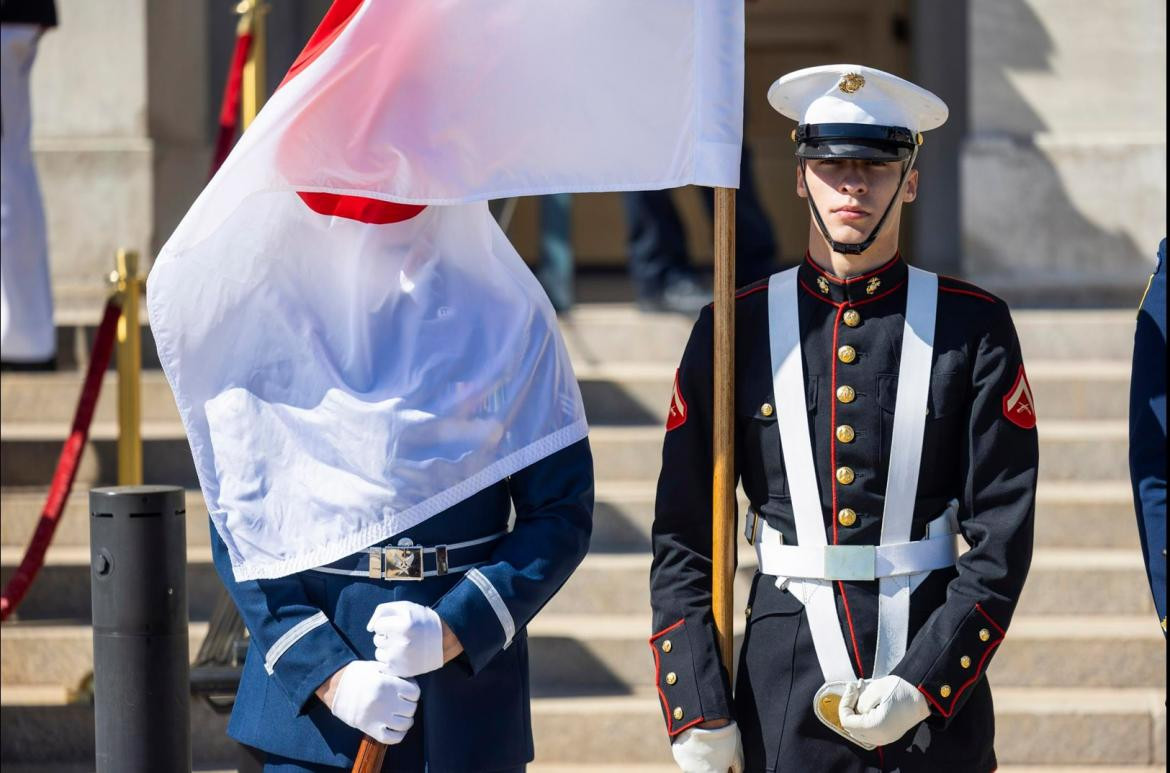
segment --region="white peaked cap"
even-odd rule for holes
[[[915,134],[936,128],[944,123],[948,116],[948,109],[945,103],[933,93],[895,75],[865,66],[849,64],[835,64],[806,68],[786,74],[773,83],[768,92],[768,101],[774,109],[802,125],[840,123],[903,127]]]

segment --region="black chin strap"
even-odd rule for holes
[[[878,222],[865,240],[856,244],[839,243],[833,239],[824,223],[807,184],[806,158],[800,157],[800,164],[802,175],[805,180],[806,188],[809,192],[808,198],[810,210],[821,233],[834,251],[841,254],[860,254],[870,247],[880,233],[888,216],[901,195],[903,186],[916,160],[918,148],[914,147],[911,156],[904,166],[897,189]]]

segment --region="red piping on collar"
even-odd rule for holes
[[[849,300],[838,302],[813,290],[802,282],[798,280],[798,284],[805,292],[821,301],[837,307],[844,306],[850,306],[854,307],[868,304],[884,298],[900,289],[905,284],[905,280],[896,284],[886,291],[872,297],[856,301],[849,301]]]
[[[846,285],[865,280],[884,272],[894,263],[901,258],[900,252],[896,252],[892,258],[880,266],[863,275],[855,277],[851,277],[843,280],[828,273],[811,259],[811,255],[806,252],[805,259],[810,266],[827,279],[837,284]]]

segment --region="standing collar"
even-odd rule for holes
[[[904,284],[908,273],[907,265],[899,253],[884,264],[864,274],[841,279],[826,272],[813,261],[807,252],[798,272],[799,281],[810,294],[832,304],[853,303],[872,300],[885,295]]]

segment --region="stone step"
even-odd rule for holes
[[[1060,689],[1000,688],[995,691],[997,714],[996,755],[1006,765],[1046,766],[1039,769],[1053,773],[1057,765],[1100,766],[1165,766],[1165,718],[1164,691],[1138,688],[1076,688]],[[532,708],[537,764],[574,765],[579,769],[643,770],[642,765],[668,766],[670,758],[657,697],[647,694],[625,696],[534,698]],[[93,706],[65,704],[61,687],[8,687],[0,694],[6,730],[0,738],[0,762],[21,765],[80,764],[93,759]],[[192,701],[193,748],[196,766],[229,768],[235,759],[235,745],[225,736],[226,717],[212,714],[201,702]],[[1078,772],[1095,768],[1077,767]]]
[[[694,321],[681,316],[662,314],[643,314],[626,304],[602,304],[583,305],[562,321],[562,333],[574,363],[678,362]],[[1135,317],[1131,310],[1040,310],[1018,309],[1012,312],[1026,362],[1046,360],[1104,361],[1129,361],[1132,356]]]
[[[1038,548],[1126,548],[1137,550],[1139,546],[1133,511],[1132,491],[1128,482],[1094,481],[1042,482],[1038,488],[1035,543]],[[655,485],[651,481],[603,482],[597,487],[591,550],[595,552],[647,552],[650,548],[649,534],[653,516]],[[23,547],[32,535],[44,504],[46,490],[39,488],[9,488],[0,491],[0,545],[13,548]],[[88,489],[83,485],[76,485],[54,535],[54,546],[89,546]],[[209,545],[209,527],[205,503],[199,490],[189,490],[186,497],[188,546]],[[741,495],[740,511],[745,512],[747,504]]]
[[[993,685],[1013,687],[1156,687],[1165,685],[1164,638],[1152,616],[1144,617],[1016,617],[988,672]],[[620,694],[653,687],[653,659],[647,640],[651,632],[649,614],[623,615],[577,615],[541,614],[529,625],[532,682],[547,694]],[[744,623],[737,619],[737,652]]]
[[[1040,423],[1041,478],[1045,480],[1124,479],[1128,477],[1128,425],[1120,420],[1052,421]],[[20,421],[0,426],[0,486],[37,486],[49,483],[68,429],[64,424]],[[594,426],[590,435],[598,481],[658,478],[664,430],[655,426]],[[169,422],[143,422],[144,460],[144,479],[191,487],[197,485],[189,448],[180,423]],[[116,425],[109,422],[94,423],[76,478],[81,485],[108,483],[117,479]]]
[[[1041,421],[1052,419],[1124,419],[1128,414],[1129,363],[1112,361],[1080,362],[1044,360],[1029,364],[1028,371]],[[609,364],[583,364],[575,368],[590,425],[662,425],[665,421],[676,362]],[[26,421],[67,426],[72,419],[82,382],[82,375],[78,370],[53,373],[7,373],[0,377],[0,423],[7,425]],[[178,422],[178,412],[168,383],[159,370],[146,370],[141,377],[141,413],[143,422]],[[117,418],[117,377],[112,373],[106,375],[95,415],[97,422],[115,422]]]
[[[1041,480],[1037,490],[1035,543],[1037,547],[1139,548],[1131,487],[1128,481],[1106,481],[1088,479],[1075,481],[1057,481]],[[652,481],[610,481],[598,480],[592,547],[612,551],[649,550],[656,486]],[[740,513],[746,510],[746,501],[740,493]]]
[[[1019,605],[1019,614],[1059,615],[1076,614],[1091,615],[1112,614],[1153,616],[1153,606],[1140,555],[1135,549],[1053,549],[1037,549]],[[619,553],[591,552],[550,603],[550,611],[577,614],[602,613],[647,613],[649,609],[649,552]],[[89,549],[82,546],[55,546],[50,548],[44,565],[14,617],[26,621],[90,619],[90,586]],[[197,545],[189,547],[187,580],[190,618],[194,620],[208,620],[223,587],[211,563],[210,547]],[[737,577],[736,598],[746,599],[756,561],[749,547],[740,542],[740,570]],[[23,556],[23,547],[0,547],[0,582],[7,582]]]
[[[1122,361],[1101,361],[1087,362],[1056,360],[1041,360],[1028,363],[1028,378],[1033,390],[1040,421],[1072,419],[1126,419],[1128,414],[1130,363]],[[588,417],[592,426],[651,424],[664,426],[677,362],[662,363],[631,363],[578,367],[577,372]]]
[[[1007,688],[995,690],[997,736],[995,745],[999,761],[1004,764],[1057,765],[1151,765],[1165,761],[1165,692],[1147,689],[1055,689]],[[584,755],[597,765],[670,761],[657,697],[641,696],[547,699],[533,701],[533,717],[539,760],[580,762]]]
[[[1126,422],[1118,420],[1082,421],[1054,421],[1039,424],[1041,479],[1051,481],[1110,479],[1123,480],[1128,478],[1128,427]],[[661,466],[661,453],[664,431],[658,427],[592,427],[590,435],[596,475],[599,481],[630,479],[656,479]]]

